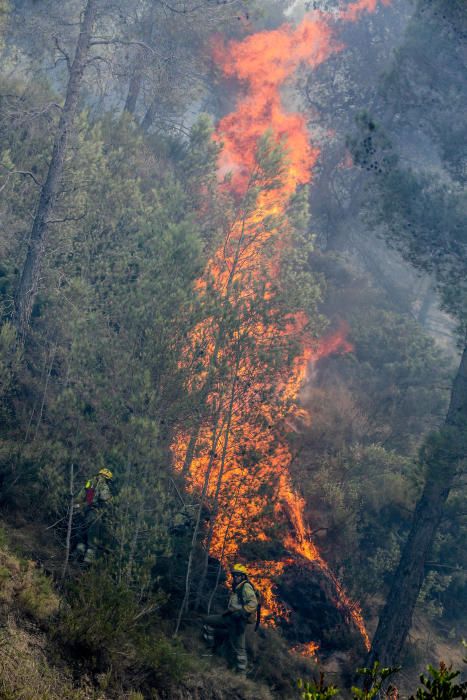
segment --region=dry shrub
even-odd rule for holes
[[[74,688],[71,680],[63,669],[54,669],[48,664],[45,654],[45,638],[38,632],[25,631],[17,627],[10,618],[0,634],[0,697],[4,700],[98,700],[96,695],[91,689],[84,686],[80,688]],[[104,700],[102,694],[100,698]]]
[[[12,604],[18,586],[21,570],[20,562],[14,557],[4,550],[0,550],[0,603],[6,605]]]
[[[215,669],[190,675],[168,689],[154,696],[156,700],[270,700],[274,697],[266,687],[253,682],[216,665]]]
[[[22,577],[22,584],[21,588],[18,592],[17,598],[18,604],[21,610],[40,622],[44,622],[58,612],[60,601],[53,589],[51,581],[41,572],[35,568],[33,562],[28,562]]]
[[[10,553],[3,547],[0,551],[0,603],[9,611],[15,608],[20,612],[28,615],[38,622],[43,623],[53,616],[59,609],[59,599],[52,586],[50,579],[42,572],[36,568],[34,563],[30,561],[22,561]]]
[[[290,698],[294,688],[296,678],[313,674],[316,670],[316,665],[313,659],[304,657],[297,653],[291,653],[288,645],[282,637],[273,629],[267,629],[263,627],[258,632],[249,634],[249,665],[251,669],[250,674],[253,679],[264,682],[274,690],[274,698]]]

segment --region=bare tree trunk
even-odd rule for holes
[[[245,238],[245,231],[247,215],[244,212],[241,222],[241,232],[237,244],[234,257],[227,282],[225,292],[221,301],[221,312],[217,330],[215,343],[209,363],[207,376],[204,384],[200,392],[199,403],[201,408],[199,412],[198,420],[193,429],[187,450],[182,470],[182,476],[186,477],[189,472],[194,455],[200,430],[204,419],[204,412],[206,408],[206,402],[212,387],[222,341],[225,333],[226,315],[226,304],[229,301],[234,279],[239,267],[240,259],[240,255]],[[247,189],[247,196],[254,183],[253,176]]]
[[[126,573],[125,577],[128,584],[130,584],[135,560],[140,533],[144,518],[144,503],[142,503],[136,514],[136,518],[132,526],[133,531],[130,544],[129,551],[128,562],[126,568]],[[141,476],[142,483],[146,483],[148,469],[146,464],[143,474]]]
[[[196,423],[193,428],[184,461],[181,474],[185,478],[189,473],[195,452],[201,427],[205,418],[205,413],[207,406],[207,399],[212,388],[220,349],[221,349],[221,342],[224,332],[225,320],[223,316],[220,321],[215,344],[212,355],[209,362],[208,373],[204,384],[200,392],[198,402],[200,406]]]
[[[39,395],[35,400],[31,411],[24,439],[24,445],[28,442],[29,436],[32,429],[32,425],[33,421],[39,401]],[[39,384],[41,384],[43,380],[46,381],[46,376],[48,371],[49,357],[50,356],[44,355],[44,362],[40,377]]]
[[[40,427],[43,415],[49,382],[55,359],[55,355],[57,347],[58,346],[54,345],[51,352],[50,357],[50,361],[45,381],[41,405],[34,435],[33,441],[34,443],[37,438]]]
[[[138,66],[131,77],[129,82],[129,86],[126,100],[124,110],[133,116],[135,114],[137,102],[141,89],[143,77],[143,70]],[[141,51],[138,55],[138,61],[142,61],[144,57],[143,53]]]
[[[67,529],[64,564],[62,569],[61,582],[63,583],[65,579],[68,568],[70,553],[71,541],[71,537],[73,522],[74,500],[74,464],[72,460],[70,467],[70,479],[69,483],[70,491],[69,510],[68,514]]]
[[[153,123],[157,113],[157,109],[158,99],[154,97],[146,112],[144,117],[141,123],[141,127],[144,131],[148,131],[151,127]]]
[[[134,69],[130,79],[124,110],[133,116],[135,114],[138,100],[141,90],[143,81],[144,71],[149,49],[141,47],[138,52],[134,64]],[[142,22],[144,28],[142,38],[145,43],[150,44],[153,36],[154,20],[151,16],[146,16]]]
[[[129,511],[130,501],[128,497],[124,501],[124,512],[121,518],[121,525],[117,532],[120,538],[119,545],[119,555],[117,569],[117,577],[118,583],[121,583],[123,578],[123,570],[124,552],[126,541],[126,530],[129,525]],[[132,468],[132,463],[130,459],[130,451],[129,449],[126,460],[125,479],[124,477],[123,487],[127,487],[130,483]]]
[[[376,659],[384,666],[391,666],[399,661],[404,644],[411,626],[413,614],[425,574],[425,567],[443,512],[444,507],[454,480],[459,462],[467,456],[467,345],[465,345],[459,369],[453,384],[450,403],[444,426],[441,430],[426,442],[424,459],[427,470],[426,481],[422,496],[416,507],[410,532],[399,563],[386,604],[381,614],[378,626],[373,641],[367,665],[371,666]]]
[[[43,255],[46,242],[49,222],[54,207],[61,183],[69,136],[77,110],[80,90],[84,71],[86,66],[91,42],[91,34],[96,11],[97,0],[87,0],[80,28],[74,59],[70,67],[65,102],[62,109],[46,179],[42,187],[38,205],[32,226],[28,248],[19,283],[15,296],[15,322],[22,336],[29,326],[33,305],[39,282]]]
[[[239,484],[235,495],[230,514],[226,527],[223,540],[222,549],[220,554],[218,568],[216,577],[216,581],[208,601],[207,610],[207,614],[210,614],[212,604],[219,585],[222,568],[222,563],[232,521],[235,512],[242,487],[245,483],[245,479],[242,479]]]
[[[202,424],[207,403],[207,399],[212,387],[222,342],[224,338],[228,312],[227,303],[230,298],[235,277],[241,263],[240,257],[246,236],[246,224],[249,210],[245,208],[239,221],[240,225],[240,233],[236,242],[233,258],[224,292],[220,304],[221,310],[215,336],[215,345],[209,363],[207,377],[200,394],[201,408],[197,425],[193,431],[187,453],[182,473],[186,475],[189,471],[193,457],[200,428]],[[205,477],[197,519],[194,530],[188,561],[185,584],[185,594],[180,608],[176,625],[175,634],[178,634],[183,614],[188,604],[191,587],[191,577],[195,548],[200,527],[201,515],[207,493],[214,460],[215,446],[211,450],[211,455]],[[224,426],[216,433],[220,415],[220,406],[213,430],[213,445],[217,445]],[[246,202],[249,194],[256,181],[256,173],[252,173],[244,200]],[[226,240],[226,246],[232,231],[232,227]]]
[[[197,518],[193,532],[185,579],[185,593],[180,607],[174,634],[177,635],[180,627],[183,615],[188,605],[191,586],[191,576],[194,556],[201,524],[201,518],[203,509],[208,491],[211,474],[215,459],[215,454],[218,442],[223,429],[223,425],[219,431],[218,429],[219,414],[218,412],[213,429],[209,463],[205,475],[198,511]]]
[[[192,431],[186,453],[182,470],[182,476],[185,477],[188,475],[193,459],[197,443],[202,421],[202,417],[200,416]]]
[[[130,584],[138,542],[140,535],[140,531],[141,527],[142,517],[140,513],[138,513],[137,521],[135,525],[132,539],[130,545],[129,560],[126,569],[126,582]]]
[[[74,438],[74,444],[72,450],[69,477],[69,509],[67,523],[67,529],[64,564],[62,570],[61,583],[63,584],[67,572],[69,561],[71,542],[71,537],[73,524],[74,506],[74,465],[76,458],[76,454],[79,435],[79,422],[76,427],[76,430]]]

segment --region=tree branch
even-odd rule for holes
[[[71,66],[69,54],[62,48],[60,44],[57,36],[53,37],[56,49],[61,53],[65,60],[67,64],[68,71],[70,71]]]
[[[118,38],[107,39],[103,38],[98,38],[90,42],[91,47],[104,45],[112,45],[135,46],[143,48],[150,53],[156,56],[165,61],[169,61],[170,59],[164,56],[157,51],[152,47],[146,43],[142,41],[134,40],[126,40]]]
[[[80,221],[86,217],[87,213],[87,211],[77,217],[66,217],[62,219],[59,219],[49,220],[44,223],[47,225],[56,224],[69,222],[73,222]]]
[[[38,181],[34,174],[30,171],[14,170],[10,170],[4,165],[0,163],[0,166],[4,168],[7,172],[6,182],[0,187],[0,193],[4,190],[8,183],[11,175],[19,174],[19,175],[32,177],[32,179],[38,187],[42,187],[42,183]]]

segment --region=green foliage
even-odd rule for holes
[[[352,693],[354,700],[369,700],[383,696],[389,698],[397,697],[397,692],[394,686],[388,684],[389,679],[400,670],[400,667],[382,667],[380,663],[376,661],[372,668],[365,668],[358,669],[358,673],[363,677],[363,682],[364,688],[362,689],[356,686],[352,686]]]
[[[463,698],[467,697],[467,682],[460,683],[456,683],[455,680],[460,675],[460,671],[453,671],[452,667],[448,667],[443,663],[441,663],[438,669],[429,664],[428,669],[428,676],[422,674],[420,677],[421,688],[418,688],[415,694],[411,696],[409,700],[452,700],[456,698]]]
[[[4,43],[4,34],[8,19],[9,14],[11,10],[9,0],[0,0],[0,50],[3,49]]]
[[[180,678],[186,668],[186,662],[178,644],[169,640],[160,630],[158,612],[165,598],[162,592],[156,593],[140,602],[132,590],[123,583],[118,583],[110,575],[107,567],[102,562],[83,574],[70,587],[67,597],[67,603],[57,624],[57,633],[61,641],[75,650],[75,654],[81,654],[98,659],[101,668],[112,669],[114,677],[121,677],[138,669],[147,676]]]
[[[465,263],[463,233],[463,222],[465,218],[465,199],[462,192],[445,184],[432,175],[395,168],[387,175],[381,188],[380,216],[389,228],[388,237],[401,252],[415,267],[436,275],[438,286],[445,309],[456,316],[462,324],[466,312],[467,292],[465,285]]]
[[[443,573],[439,571],[429,571],[426,576],[418,599],[417,604],[422,606],[425,612],[430,618],[434,619],[442,616],[444,611],[443,600],[445,597],[453,578],[451,573]]]
[[[411,516],[425,476],[425,465],[418,463],[419,450],[425,435],[436,426],[446,410],[452,369],[449,359],[408,313],[402,312],[398,300],[390,299],[349,263],[335,256],[319,256],[318,269],[327,279],[323,310],[328,317],[337,307],[349,322],[353,351],[342,356],[322,360],[313,379],[303,396],[303,401],[313,420],[297,441],[302,452],[295,474],[306,495],[310,520],[314,523],[320,543],[329,551],[329,557],[346,586],[363,605],[373,606],[375,598],[390,584],[410,522]],[[464,527],[445,524],[449,530],[449,541],[444,534],[439,543],[441,555],[432,558],[437,562],[455,567],[463,559]],[[432,589],[424,603],[427,608],[440,602],[446,611],[449,607],[449,588],[442,592]],[[452,518],[460,507],[460,490],[451,508]],[[456,589],[462,585],[461,601],[465,594],[461,577],[456,574]]]
[[[372,668],[362,668],[357,671],[363,678],[363,689],[357,686],[353,686],[351,690],[353,700],[370,700],[384,697],[389,699],[397,697],[397,693],[396,688],[387,682],[393,675],[399,671],[398,667],[390,668],[383,667],[376,661]],[[340,689],[333,685],[325,685],[325,675],[320,672],[319,681],[307,681],[300,678],[297,682],[297,686],[302,700],[327,700],[341,693]]]
[[[11,323],[7,321],[0,328],[0,418],[7,421],[11,414],[11,399],[14,392],[17,374],[20,364],[20,352],[17,346],[17,339],[15,330]]]
[[[300,692],[300,697],[304,700],[328,700],[338,694],[339,690],[336,686],[332,685],[326,686],[324,683],[324,674],[321,672],[318,684],[313,681],[308,681],[300,679],[297,682],[297,686]]]
[[[455,679],[460,675],[460,671],[454,671],[441,662],[438,669],[431,665],[428,666],[428,676],[421,674],[420,679],[421,686],[408,700],[453,700],[457,698],[465,699],[467,695],[467,682],[456,683]],[[372,668],[364,668],[358,669],[358,673],[363,677],[363,689],[354,685],[351,690],[353,700],[370,700],[384,697],[390,700],[398,697],[397,688],[388,682],[400,669],[399,667],[383,667],[376,661]],[[302,700],[327,700],[341,692],[338,688],[332,685],[328,686],[324,684],[324,674],[320,673],[319,682],[298,680],[297,685]]]
[[[467,107],[467,94],[462,76],[465,70],[465,61],[460,50],[464,40],[461,27],[465,25],[465,4],[457,2],[419,2],[407,29],[404,40],[383,83],[383,93],[386,103],[390,103],[397,114],[397,125],[388,126],[387,131],[367,116],[358,120],[359,137],[352,143],[356,164],[373,171],[365,207],[373,226],[377,225],[382,235],[417,269],[433,274],[444,308],[457,319],[461,339],[465,334],[467,307],[466,272],[466,256],[464,228],[466,202],[465,198],[466,128],[462,115]],[[413,129],[415,124],[417,132],[425,139],[422,158],[408,158],[402,153],[400,135],[406,128]],[[435,72],[429,58],[435,54],[440,57]]]
[[[373,423],[388,432],[379,434],[385,439],[385,443],[400,449],[403,445],[410,446],[416,435],[426,431],[433,423],[432,413],[438,413],[443,410],[446,400],[446,392],[439,387],[444,380],[448,386],[450,368],[447,360],[431,338],[426,336],[415,321],[406,315],[392,311],[374,308],[367,309],[365,315],[355,311],[351,317],[352,336],[356,346],[356,354],[359,364],[348,369],[359,383],[358,392],[367,397],[365,409],[371,414]]]

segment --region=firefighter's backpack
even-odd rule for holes
[[[85,497],[86,503],[88,506],[92,506],[94,502],[95,494],[95,487],[91,480],[88,480],[85,485]]]

